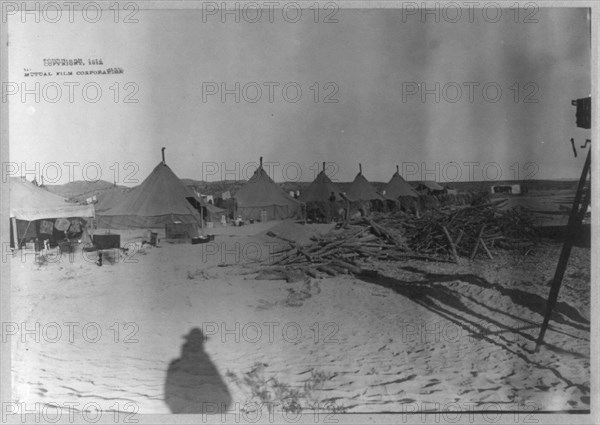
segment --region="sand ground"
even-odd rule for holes
[[[184,336],[197,327],[206,335],[201,362],[206,363],[233,403],[243,405],[262,398],[276,401],[298,389],[296,400],[305,408],[315,404],[343,412],[401,412],[409,405],[423,410],[453,403],[466,410],[474,407],[516,410],[588,410],[590,405],[590,251],[575,247],[545,344],[538,353],[533,352],[549,289],[546,284],[553,273],[560,245],[544,245],[525,256],[500,252],[495,262],[482,259],[466,265],[414,262],[373,264],[382,277],[362,279],[348,275],[290,283],[280,280],[256,280],[258,259],[273,251],[277,241],[266,236],[265,231],[279,223],[258,223],[240,228],[214,228],[215,244],[196,245],[160,243],[159,247],[137,250],[130,256],[106,256],[102,268],[80,254],[41,265],[19,253],[11,259],[12,320],[22,328],[12,338],[13,401],[44,403],[95,403],[103,410],[135,411],[141,414],[193,410],[201,389],[172,371],[173,359],[187,360]],[[141,240],[140,232],[123,232],[122,240]],[[325,231],[329,229],[315,227],[310,231]]]

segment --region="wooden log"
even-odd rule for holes
[[[349,272],[347,268],[343,267],[331,263],[326,267],[328,267],[336,271],[340,274],[349,274]]]
[[[330,267],[325,265],[321,265],[317,267],[317,270],[321,271],[331,276],[337,276],[338,274],[339,273]]]
[[[482,237],[485,226],[485,224],[483,224],[480,229],[478,233],[475,246],[470,257],[470,260],[473,261],[479,247],[480,242],[483,240]]]
[[[376,223],[370,219],[365,217],[364,219],[373,229],[376,234],[384,237],[395,245],[400,248],[404,248],[404,244],[401,241],[397,239],[395,235],[390,231],[383,226]]]
[[[304,269],[306,274],[311,277],[313,278],[317,278],[317,272],[314,270],[310,268],[305,268],[307,269]]]
[[[378,271],[377,270],[363,269],[360,274],[361,276],[366,277],[378,277],[379,275]]]
[[[312,261],[312,259],[310,255],[303,250],[298,247],[296,247],[297,251],[305,257],[308,261]]]
[[[426,261],[441,262],[453,262],[446,259],[439,257],[421,254],[395,253],[390,253],[389,256],[397,260],[406,260],[410,259]]]
[[[442,226],[442,228],[447,239],[450,245],[452,254],[457,264],[459,263],[459,259],[457,251],[455,246],[445,226]]]
[[[491,261],[492,259],[493,261],[493,257],[491,253],[486,245],[485,241],[482,239],[480,239],[480,242],[487,254]]]
[[[293,257],[297,254],[297,253],[295,249],[287,255],[279,259],[272,264],[275,265],[283,264],[288,260]]]
[[[284,237],[278,235],[268,230],[267,234],[268,236],[280,239],[287,242],[301,254],[305,256],[311,262],[311,258],[309,254],[299,247],[299,245],[294,241]]]
[[[461,229],[459,234],[455,242],[455,245],[458,249],[458,246],[460,242],[461,241],[464,234],[464,231]]]
[[[360,274],[362,269],[361,268],[346,261],[343,261],[339,259],[333,259],[331,263],[340,267],[342,267],[346,269],[355,274]]]

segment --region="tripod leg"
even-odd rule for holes
[[[556,304],[557,299],[573,245],[576,232],[580,225],[583,217],[579,212],[586,180],[589,172],[591,161],[591,148],[586,158],[569,218],[565,239],[554,276],[552,280],[552,284],[546,307],[545,317],[536,344],[536,353],[543,341],[544,336],[547,329],[552,312]],[[586,196],[586,202],[590,198]]]

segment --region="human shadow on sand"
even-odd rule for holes
[[[217,369],[204,349],[206,339],[201,330],[193,327],[185,337],[186,341],[182,346],[180,358],[174,360],[169,364],[165,385],[165,401],[172,413],[179,414],[216,414],[226,411],[231,403],[231,396],[227,387]]]

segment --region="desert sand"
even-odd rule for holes
[[[538,411],[589,410],[590,403],[590,249],[574,248],[556,309],[540,352],[533,352],[560,246],[546,243],[525,256],[501,251],[493,262],[483,258],[463,265],[415,261],[366,264],[380,275],[363,279],[350,275],[297,281],[257,280],[260,262],[285,242],[266,236],[267,230],[282,223],[272,222],[233,228],[208,229],[216,235],[214,244],[171,244],[161,240],[158,247],[136,248],[131,255],[105,254],[103,266],[95,265],[93,252],[87,261],[81,253],[40,264],[19,252],[11,260],[12,320],[21,328],[12,338],[13,401],[46,404],[76,403],[76,408],[140,413],[199,413],[203,401],[245,410],[251,403],[270,401],[289,411],[291,402],[301,408],[343,412],[394,412],[446,408]],[[143,232],[121,232],[123,241],[141,242]],[[328,231],[331,227],[306,225],[306,233]]]

